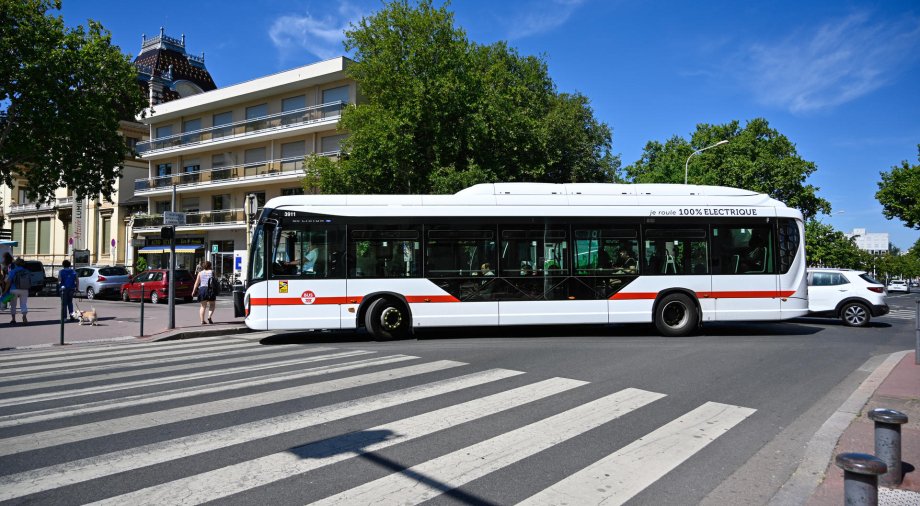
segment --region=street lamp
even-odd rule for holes
[[[726,144],[730,141],[726,140],[722,140],[714,144],[700,149],[693,152],[687,159],[685,166],[685,180],[684,184],[687,185],[688,175],[688,170],[689,162],[692,156],[696,155],[706,150],[722,145]]]

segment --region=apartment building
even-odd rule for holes
[[[145,177],[149,171],[149,163],[129,155],[124,161],[124,168],[113,192],[111,202],[99,196],[77,199],[69,188],[59,188],[50,202],[34,203],[27,197],[28,179],[18,177],[11,188],[0,184],[2,227],[11,230],[13,255],[41,260],[49,271],[67,258],[79,263],[132,265],[133,248],[127,231],[133,215],[147,212],[147,199],[134,196],[135,181]],[[159,35],[151,38],[142,35],[141,50],[133,62],[137,72],[137,83],[151,105],[155,105],[215,89],[215,84],[205,66],[203,55],[190,55],[186,51],[184,34],[181,38],[167,37],[161,27]],[[134,121],[120,121],[119,131],[130,149],[148,139],[148,126]]]
[[[848,238],[855,238],[856,246],[860,249],[876,255],[888,253],[890,242],[888,233],[869,232],[864,228],[854,228],[852,233],[846,234]]]
[[[244,265],[249,217],[244,214],[245,200],[250,197],[261,207],[272,197],[302,193],[303,158],[311,153],[337,157],[344,134],[336,130],[343,108],[359,100],[355,84],[344,71],[351,60],[339,57],[157,105],[149,110],[143,121],[149,128],[149,141],[138,144],[137,151],[148,164],[148,174],[134,181],[134,196],[147,198],[149,213],[133,217],[128,234],[139,246],[129,252],[134,263],[150,266],[167,266],[169,246],[160,236],[164,212],[172,209],[173,191],[176,196],[175,211],[185,213],[186,224],[177,227],[177,266],[192,270],[201,260],[210,259],[219,274],[239,273]]]

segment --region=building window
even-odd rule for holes
[[[233,121],[233,115],[231,110],[226,112],[213,115],[212,120],[212,124],[215,128],[212,132],[212,138],[220,138],[233,133],[233,127],[227,126],[220,128],[216,128],[222,126],[231,124]]]
[[[102,255],[109,255],[111,252],[111,216],[104,216],[100,218],[101,223],[100,226],[100,235],[101,245],[100,250]]]
[[[299,141],[297,142],[286,143],[281,145],[281,155],[283,160],[281,164],[282,171],[291,171],[303,169],[303,159],[305,155],[305,141]]]
[[[30,254],[35,254],[36,250],[37,228],[37,220],[25,220],[25,228],[23,238],[23,254],[29,255]]]
[[[189,213],[194,213],[199,212],[199,197],[184,197],[181,201],[181,208],[182,212]]]
[[[19,187],[17,193],[17,204],[26,204],[31,203],[30,199],[28,198],[27,187]]]
[[[156,213],[161,215],[165,212],[171,210],[171,201],[156,201],[155,204],[155,209]]]
[[[44,255],[51,254],[51,218],[38,219],[38,254],[42,254]]]
[[[218,211],[219,210],[225,210],[231,208],[231,196],[228,194],[224,194],[220,195],[216,195],[212,196],[212,210]]]
[[[301,187],[296,187],[292,188],[281,188],[281,196],[303,195],[305,190]]]
[[[199,118],[188,120],[183,122],[182,127],[183,134],[182,141],[184,143],[199,142],[201,138],[201,133],[197,131],[201,130],[201,119]],[[194,133],[186,134],[189,132],[197,132],[199,133]]]
[[[172,125],[168,125],[164,126],[158,127],[155,130],[155,134],[157,139],[165,137],[172,135]]]
[[[246,108],[246,132],[252,132],[266,127],[266,121],[251,121],[268,115],[268,103],[262,104]]]
[[[22,255],[24,242],[23,241],[23,221],[14,221],[11,223],[12,227],[12,240],[17,242],[18,245],[13,248],[13,254],[18,255]]]
[[[267,168],[265,163],[266,159],[266,150],[264,146],[259,148],[247,149],[244,153],[244,162],[245,166],[244,171],[244,176],[250,176],[265,173]]]
[[[322,95],[322,104],[330,104],[334,103],[334,105],[325,106],[322,110],[322,114],[323,118],[336,117],[341,115],[342,107],[338,102],[348,103],[350,93],[348,85],[339,87],[323,90]]]
[[[124,139],[125,139],[125,143],[128,149],[133,153],[136,151],[136,146],[139,141],[140,143],[140,139],[135,137],[126,136]]]
[[[321,138],[321,153],[326,154],[337,153],[341,151],[341,142],[346,136],[346,134],[341,134],[337,135],[334,135]]]
[[[282,100],[282,112],[287,112],[299,109],[303,109],[307,106],[304,94],[299,96],[287,98]]]
[[[69,253],[70,241],[73,235],[74,226],[72,220],[68,220],[64,222],[64,241],[62,241],[62,249],[61,253],[65,254]]]

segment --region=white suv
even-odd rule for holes
[[[810,314],[816,316],[839,317],[845,325],[857,327],[867,326],[871,318],[889,313],[889,307],[885,301],[885,286],[874,279],[865,272],[843,269],[809,268],[807,272],[809,307]]]

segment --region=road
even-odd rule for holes
[[[41,504],[188,504],[219,500],[224,504],[394,504],[426,502],[437,504],[617,504],[765,503],[793,472],[811,435],[887,353],[913,348],[913,294],[890,298],[894,312],[863,329],[847,328],[832,320],[804,319],[780,323],[710,324],[699,335],[677,339],[658,338],[648,326],[489,329],[422,332],[416,340],[383,343],[367,342],[365,334],[250,334],[183,341],[6,352],[0,356],[0,500]]]

